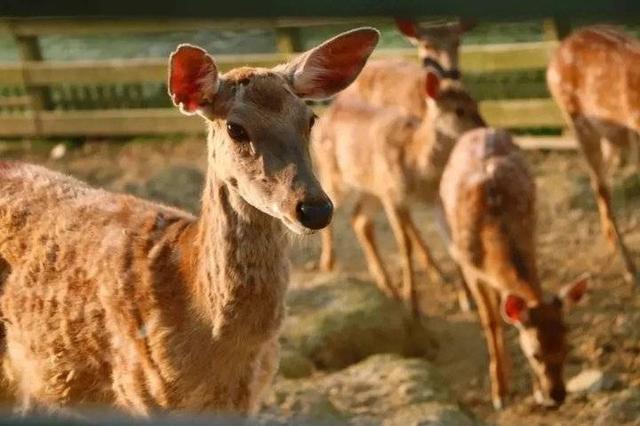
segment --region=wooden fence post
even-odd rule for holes
[[[288,28],[276,28],[276,45],[278,52],[289,54],[300,52],[303,50],[301,39],[300,28],[286,27]]]
[[[555,18],[548,18],[543,21],[543,25],[544,39],[548,41],[557,41],[561,40],[569,34],[571,30],[571,24],[568,18],[553,17]]]
[[[29,105],[32,111],[34,123],[34,129],[37,135],[41,133],[39,118],[39,113],[42,111],[51,110],[53,106],[50,94],[48,87],[38,86],[34,86],[26,77],[24,80],[25,90],[29,99]],[[20,58],[23,63],[43,60],[42,54],[38,38],[35,36],[29,36],[13,35],[17,45]]]

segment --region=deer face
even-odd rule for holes
[[[459,47],[462,34],[472,28],[473,24],[467,21],[461,21],[428,25],[421,25],[412,21],[397,19],[396,24],[398,28],[408,41],[418,48],[418,53],[420,58],[424,64],[439,67],[440,74],[444,77],[454,79],[460,79],[459,64]]]
[[[308,233],[327,226],[331,220],[333,208],[331,202],[320,186],[313,172],[309,152],[309,135],[316,116],[303,100],[329,97],[348,86],[357,76],[377,43],[378,31],[368,28],[363,28],[342,34],[305,53],[291,62],[272,69],[239,68],[220,76],[213,58],[203,50],[194,46],[182,45],[172,54],[170,62],[169,92],[174,102],[185,114],[199,114],[208,121],[210,129],[209,146],[210,166],[216,179],[225,183],[229,189],[235,191],[248,203],[257,209],[282,221],[288,228],[297,233]]]
[[[507,321],[513,324],[518,328],[520,346],[529,363],[532,372],[534,397],[537,403],[547,406],[556,406],[562,404],[566,396],[563,374],[563,367],[568,351],[568,346],[566,340],[566,329],[563,319],[563,305],[572,305],[580,300],[586,291],[587,287],[587,277],[582,277],[575,282],[563,287],[557,295],[532,307],[527,307],[523,298],[509,294],[505,299],[503,305],[503,315]]]
[[[472,129],[485,126],[485,123],[478,110],[478,106],[475,100],[467,93],[459,82],[448,80],[442,80],[438,73],[432,70],[427,69],[425,77],[425,87],[428,113],[433,121],[435,128],[438,133],[456,141],[463,134]]]

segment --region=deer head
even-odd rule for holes
[[[467,131],[479,127],[484,127],[485,123],[478,110],[478,105],[458,81],[447,79],[443,80],[435,69],[428,66],[425,70],[425,92],[427,105],[427,113],[431,119],[436,132],[451,139],[456,140]]]
[[[400,19],[396,19],[396,26],[409,42],[418,48],[418,53],[423,64],[438,67],[442,76],[449,78],[456,79],[460,78],[458,49],[459,49],[461,35],[473,27],[474,23],[470,21],[461,19],[454,22],[449,22],[426,24],[420,24],[410,20]]]
[[[556,295],[534,306],[528,306],[524,299],[518,296],[510,294],[505,297],[502,304],[502,314],[506,321],[516,326],[519,332],[519,339],[520,345],[531,367],[533,378],[534,399],[540,404],[547,406],[555,406],[563,403],[566,393],[563,376],[563,365],[568,352],[568,346],[566,342],[566,329],[563,319],[563,307],[571,307],[582,298],[588,288],[588,276],[582,276],[572,283],[565,285]]]
[[[303,100],[327,98],[346,88],[358,75],[379,40],[379,32],[371,28],[360,28],[339,35],[310,50],[288,63],[271,69],[246,67],[234,69],[221,76],[214,58],[201,48],[189,45],[180,45],[170,58],[169,93],[175,105],[186,115],[198,114],[206,119],[211,133],[208,142],[210,171],[231,190],[236,192],[251,206],[282,221],[288,228],[297,233],[308,233],[327,226],[331,219],[333,208],[331,202],[320,186],[312,170],[309,152],[309,135],[316,116]]]

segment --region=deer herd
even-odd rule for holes
[[[276,371],[279,358],[278,332],[285,313],[284,298],[289,279],[289,233],[308,235],[322,229],[321,271],[335,267],[330,221],[334,210],[349,193],[356,197],[351,221],[372,278],[385,295],[406,301],[413,316],[421,315],[412,256],[417,252],[432,282],[446,279],[412,217],[411,204],[421,200],[438,213],[448,253],[457,265],[460,307],[468,310],[474,300],[488,347],[492,403],[499,410],[508,395],[508,358],[503,339],[502,320],[514,326],[532,373],[535,401],[546,406],[560,405],[566,396],[562,367],[568,351],[562,311],[578,302],[587,291],[588,277],[584,274],[552,295],[544,291],[536,268],[536,185],[526,158],[507,131],[487,127],[475,101],[460,82],[458,52],[461,36],[472,25],[461,21],[431,27],[397,20],[399,30],[418,48],[421,64],[397,60],[368,60],[380,37],[374,28],[359,28],[339,35],[273,69],[241,67],[220,75],[214,57],[199,47],[182,44],[170,55],[168,89],[172,101],[184,114],[202,116],[207,126],[207,173],[199,216],[129,196],[93,189],[75,179],[32,165],[0,161],[0,349],[4,375],[16,395],[19,413],[75,414],[74,408],[102,403],[142,417],[165,411],[255,413]],[[588,164],[604,234],[623,257],[626,280],[636,283],[636,270],[613,213],[607,175],[623,149],[637,150],[640,121],[640,42],[610,27],[591,27],[573,33],[560,44],[549,64],[547,78],[551,93],[568,120]],[[398,244],[402,271],[399,289],[385,266],[374,236],[374,212],[382,207]],[[305,100],[337,97],[318,120]]]

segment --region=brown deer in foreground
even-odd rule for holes
[[[579,301],[587,289],[587,278],[583,277],[563,287],[556,296],[544,295],[538,277],[536,262],[535,237],[536,218],[535,209],[535,184],[521,153],[506,131],[479,128],[464,135],[453,150],[441,180],[440,195],[451,238],[450,252],[460,266],[476,303],[487,343],[490,360],[491,393],[494,406],[497,410],[503,406],[507,391],[509,361],[504,346],[500,316],[518,328],[520,345],[530,365],[533,377],[534,397],[538,403],[546,405],[562,404],[566,394],[563,377],[563,364],[567,354],[566,331],[563,320],[563,304],[571,305]]]
[[[409,203],[412,198],[433,204],[437,197],[440,177],[456,139],[467,130],[485,125],[477,110],[477,104],[458,83],[450,80],[442,81],[434,71],[423,71],[423,102],[430,103],[421,120],[396,108],[381,108],[357,101],[350,103],[345,101],[333,103],[321,118],[314,134],[313,150],[322,184],[333,201],[338,204],[346,191],[352,190],[361,194],[350,219],[365,254],[369,271],[382,291],[397,298],[397,294],[381,261],[375,242],[372,215],[377,204],[382,203],[402,255],[403,284],[404,298],[410,303],[413,313],[417,315],[419,310],[413,276],[412,247],[417,250],[426,263],[430,263],[431,255],[411,217]],[[331,231],[329,227],[323,231],[321,263],[328,270],[334,262]]]
[[[613,249],[619,248],[624,263],[626,280],[631,283],[640,284],[634,263],[621,235],[612,207],[608,173],[621,149],[628,148],[637,153],[640,128],[640,42],[617,30],[606,27],[592,27],[575,32],[564,40],[554,54],[547,69],[547,82],[552,95],[570,124],[589,167],[592,188],[596,198],[603,232]]]
[[[208,168],[200,217],[131,197],[92,189],[76,180],[37,166],[0,162],[0,277],[7,277],[1,284],[0,309],[6,341],[2,343],[5,372],[15,385],[24,412],[41,409],[48,411],[86,403],[113,404],[133,414],[146,415],[163,410],[248,412],[255,408],[278,363],[278,332],[284,313],[284,295],[289,277],[287,228],[297,234],[308,234],[329,224],[333,207],[312,172],[308,143],[314,115],[302,98],[323,98],[334,94],[355,80],[380,37],[375,29],[362,28],[339,35],[286,64],[272,69],[243,67],[219,76],[215,60],[200,48],[182,44],[170,58],[169,91],[174,103],[185,113],[203,116],[209,129],[207,148]]]

